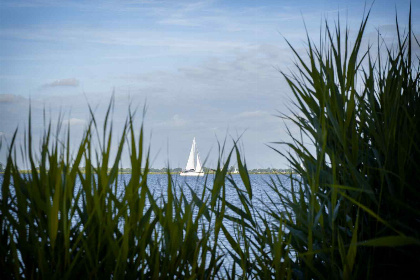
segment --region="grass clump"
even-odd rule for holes
[[[287,155],[300,176],[292,179],[292,188],[287,195],[282,195],[288,210],[282,215],[290,231],[291,244],[297,255],[296,264],[304,278],[353,279],[376,279],[385,278],[398,279],[417,271],[416,267],[420,261],[419,214],[420,151],[420,107],[419,58],[413,56],[413,48],[420,45],[413,35],[410,10],[408,31],[403,35],[396,20],[397,47],[392,49],[384,47],[385,59],[380,48],[361,52],[362,41],[369,14],[362,20],[355,42],[350,45],[348,28],[342,33],[339,21],[334,30],[326,23],[325,38],[317,48],[308,37],[307,60],[299,55],[291,45],[297,59],[297,72],[291,74],[283,73],[296,98],[298,112],[286,118],[298,126],[305,137],[292,136],[293,141],[287,144],[293,152]],[[315,151],[310,152],[304,142],[310,139]]]
[[[112,105],[111,101],[102,129],[104,135],[98,137],[98,150],[93,150],[93,137],[99,129],[93,115],[75,155],[71,156],[69,148],[70,130],[66,131],[68,143],[52,139],[51,124],[46,130],[40,147],[39,160],[35,161],[31,135],[31,118],[24,148],[24,154],[31,167],[32,174],[22,175],[17,166],[12,142],[2,182],[1,209],[1,278],[67,279],[86,278],[93,279],[116,278],[208,278],[217,274],[222,263],[217,240],[210,240],[212,222],[203,223],[205,205],[199,207],[191,201],[187,201],[181,192],[181,197],[174,196],[169,172],[166,198],[159,198],[152,195],[147,183],[149,164],[148,151],[143,149],[143,127],[140,128],[140,135],[136,137],[131,112],[119,140],[115,158],[110,158],[112,131],[108,118]],[[132,171],[129,181],[122,184],[118,178],[118,169],[124,146],[129,146]],[[81,162],[85,164],[84,173],[80,171]],[[55,134],[60,134],[60,124]],[[216,205],[210,210],[217,210]],[[122,186],[124,191],[118,191]]]

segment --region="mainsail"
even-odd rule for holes
[[[195,163],[196,145],[195,139],[194,137],[191,149],[188,160],[185,170],[195,170]]]

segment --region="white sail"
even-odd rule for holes
[[[188,160],[185,170],[189,170],[193,169],[194,171],[195,167],[195,162],[196,146],[195,139],[194,137],[191,149]]]
[[[204,176],[204,174],[202,166],[199,155],[198,150],[196,146],[195,138],[194,137],[188,160],[185,170],[185,171],[180,172],[180,176]]]
[[[200,160],[199,153],[197,153],[197,163],[195,171],[198,172],[202,172],[202,166]]]

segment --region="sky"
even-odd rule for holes
[[[64,124],[70,125],[74,142],[79,141],[89,119],[88,103],[94,108],[97,119],[101,120],[113,93],[115,98],[113,121],[116,132],[123,126],[130,108],[138,108],[137,121],[142,122],[142,108],[146,102],[147,108],[144,124],[154,167],[185,167],[193,136],[195,137],[202,158],[207,158],[207,166],[212,167],[217,163],[218,143],[226,138],[228,146],[241,135],[241,148],[249,168],[288,168],[287,160],[268,147],[272,142],[287,141],[286,125],[297,135],[297,129],[276,116],[291,113],[293,97],[280,71],[292,71],[294,58],[285,38],[301,53],[305,53],[305,22],[310,39],[318,40],[323,21],[336,22],[338,15],[349,27],[351,36],[356,33],[364,12],[371,6],[372,1],[329,1],[325,0],[295,1],[97,1],[56,1],[46,0],[16,1],[0,0],[0,135],[3,139],[0,155],[0,162],[5,162],[7,147],[15,129],[19,127],[18,142],[21,143],[28,121],[29,103],[32,109],[33,135],[37,140],[41,137],[44,125],[43,110],[54,125],[61,111]],[[375,38],[378,31],[391,42],[395,37],[395,17],[397,13],[403,28],[407,24],[410,0],[377,0],[373,4],[366,32],[366,46]],[[412,1],[414,32],[419,31],[420,1]],[[123,160],[124,167],[129,167],[126,156]],[[285,146],[274,146],[285,152]]]

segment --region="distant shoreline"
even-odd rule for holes
[[[248,174],[257,175],[283,175],[298,174],[295,172],[252,172],[248,171]],[[165,175],[168,173],[166,172],[150,172],[149,170],[148,174],[157,175]],[[19,172],[22,174],[29,174],[33,172],[29,170],[28,170],[20,170]],[[118,172],[118,174],[131,174],[131,172]],[[169,174],[173,175],[177,175],[180,173],[178,172],[171,172]],[[226,174],[235,175],[241,175],[238,173],[233,173],[229,172]],[[215,174],[215,172],[208,172],[210,173],[205,173],[208,174]],[[4,174],[5,173],[4,171],[0,171],[0,174]],[[82,174],[85,174],[84,170],[83,172],[82,170]]]

